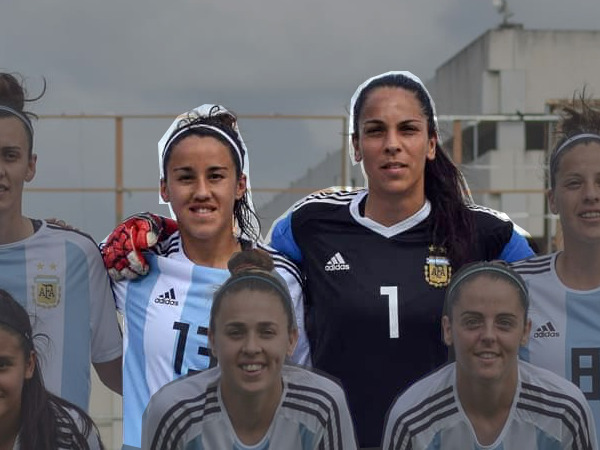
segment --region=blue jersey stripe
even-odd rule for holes
[[[144,334],[146,318],[147,305],[151,298],[151,292],[159,276],[159,270],[151,270],[148,275],[140,281],[133,281],[128,284],[127,289],[125,307],[126,327],[128,327],[128,344],[124,354],[123,385],[123,392],[133,396],[142,398],[140,402],[134,400],[128,401],[124,395],[123,408],[123,418],[137,418],[133,420],[124,420],[123,439],[125,444],[141,447],[141,416],[144,412],[136,410],[138,404],[146,405],[151,397],[146,380],[146,373],[140,374],[138,368],[146,368],[144,348]],[[151,267],[156,265],[156,257],[152,255],[146,255],[147,260]],[[139,379],[140,375],[144,379]]]
[[[61,392],[65,393],[65,398],[78,405],[86,405],[83,409],[87,411],[89,398],[90,380],[86,374],[73,370],[69,365],[69,361],[90,361],[90,344],[88,340],[81,337],[90,335],[90,303],[82,300],[89,297],[90,288],[89,281],[89,269],[86,256],[79,247],[70,242],[66,242],[65,249],[66,256],[65,291],[64,295],[64,325],[63,357],[65,362],[63,366],[62,377],[62,387]]]

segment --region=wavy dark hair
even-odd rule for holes
[[[457,267],[471,260],[470,256],[474,233],[474,225],[472,217],[469,213],[467,206],[470,201],[470,197],[463,175],[450,158],[437,139],[435,158],[431,160],[427,159],[425,166],[425,196],[431,202],[432,210],[431,232],[434,245],[442,246],[447,249],[450,261]],[[354,133],[353,138],[358,139],[360,114],[369,93],[378,88],[385,87],[401,88],[413,92],[421,105],[423,114],[427,119],[429,138],[438,137],[438,129],[429,95],[423,86],[416,81],[401,74],[390,74],[383,77],[375,79],[362,90],[355,103],[353,112],[354,120]]]
[[[55,450],[64,449],[89,450],[87,439],[91,433],[95,433],[100,443],[100,448],[104,448],[100,440],[97,428],[90,417],[85,412],[75,405],[47,391],[44,385],[40,368],[36,361],[32,377],[24,382],[22,393],[20,427],[19,437],[21,450]],[[32,327],[27,312],[7,291],[0,289],[0,328],[18,338],[25,360],[29,359],[31,352],[35,352],[33,341]],[[78,424],[70,411],[74,411],[82,423]]]
[[[551,189],[554,189],[556,181],[556,173],[559,167],[559,163],[566,152],[575,145],[580,144],[587,144],[594,138],[577,140],[565,148],[561,148],[565,144],[567,140],[577,135],[586,133],[600,135],[600,110],[596,109],[592,106],[592,98],[586,96],[585,87],[581,92],[575,91],[571,104],[563,107],[560,113],[560,119],[555,133],[556,143],[549,157],[548,165],[550,185]]]
[[[168,163],[174,146],[190,135],[214,137],[229,149],[236,168],[236,176],[239,181],[243,173],[243,169],[237,156],[237,152],[226,138],[217,132],[206,128],[195,128],[194,125],[201,124],[213,126],[222,131],[235,142],[236,146],[243,152],[243,146],[234,127],[237,122],[237,117],[229,111],[225,113],[219,106],[215,105],[206,117],[192,115],[181,119],[174,133],[178,133],[184,128],[188,128],[188,131],[182,133],[175,139],[169,142],[164,150],[163,165],[163,171],[166,182]],[[234,202],[233,214],[241,235],[256,241],[260,239],[260,222],[250,203],[248,191],[246,191],[242,197]]]
[[[37,101],[46,93],[46,82],[43,78],[43,84],[42,91],[37,97],[28,97],[23,76],[15,73],[0,72],[0,105],[9,107],[22,115],[31,125],[31,119],[37,119],[38,116],[32,112],[25,110],[26,103]],[[29,154],[31,157],[33,146],[33,134],[26,127],[26,131],[29,142]],[[11,113],[4,111],[0,111],[0,117],[10,117]]]

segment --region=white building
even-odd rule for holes
[[[515,221],[539,239],[548,234],[550,225],[543,191],[545,187],[545,156],[552,137],[552,128],[538,116],[552,113],[552,105],[573,98],[574,92],[586,88],[586,92],[600,98],[600,31],[540,30],[527,30],[519,25],[504,25],[483,34],[438,68],[433,79],[426,83],[435,101],[439,118],[451,119],[457,116],[478,116],[461,122],[462,130],[463,169],[477,202],[508,213]],[[340,153],[328,156],[321,164],[308,172],[306,176],[292,183],[293,192],[281,194],[259,211],[264,220],[265,230],[269,228],[272,220],[303,195],[298,188],[312,190],[338,184],[340,177]],[[452,152],[452,124],[441,120],[446,150]],[[358,168],[353,168],[348,179],[350,184],[362,185],[362,177]],[[492,116],[523,116],[524,120],[496,122]]]

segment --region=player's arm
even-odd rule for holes
[[[122,395],[122,356],[119,357],[111,361],[99,363],[92,363],[102,383],[115,393]]]
[[[507,262],[512,262],[524,259],[535,255],[535,253],[524,234],[518,232],[518,229],[513,229],[513,231],[509,241],[504,247],[499,257],[498,258]]]
[[[164,392],[168,385],[160,389],[151,397],[142,417],[142,449],[147,450],[155,450],[165,448],[176,450],[181,447],[182,439],[178,439],[178,443],[177,447],[172,446],[175,434],[179,430],[177,426],[169,428],[172,423],[169,419],[174,417],[174,413],[175,401],[173,400],[172,391],[168,394]],[[169,435],[166,431],[167,427],[172,431]]]
[[[305,301],[304,286],[301,273],[298,267],[290,261],[280,255],[276,258],[276,265],[278,273],[283,277],[287,284],[293,304],[295,317],[298,329],[298,340],[293,354],[290,360],[295,364],[312,367],[309,341],[307,336],[305,324]]]
[[[123,345],[121,328],[118,322],[115,302],[109,279],[97,247],[93,246],[86,252],[89,269],[89,287],[91,346],[91,361],[101,381],[111,390],[122,395],[122,361]]]
[[[293,211],[288,211],[273,224],[267,236],[267,240],[270,246],[298,264],[302,263],[302,253],[295,241],[292,230],[292,219]]]
[[[330,377],[325,374],[320,374],[330,380],[333,385],[327,389],[332,401],[325,429],[314,448],[316,449],[327,448],[333,450],[358,450],[358,442],[348,404],[345,392],[337,380]],[[340,439],[331,439],[337,435]]]
[[[131,279],[146,275],[149,269],[148,265],[142,253],[144,251],[155,247],[177,230],[176,220],[146,212],[134,215],[128,218],[114,229],[101,245],[101,249],[103,260],[111,278],[116,281],[126,278]]]

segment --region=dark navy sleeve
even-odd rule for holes
[[[295,241],[292,230],[292,210],[288,214],[278,220],[273,226],[270,233],[270,241],[269,245],[276,250],[282,253],[296,263],[302,263],[302,253]]]
[[[535,255],[527,240],[524,236],[513,230],[510,240],[504,247],[499,257],[501,259],[507,262],[512,262],[527,258]]]

